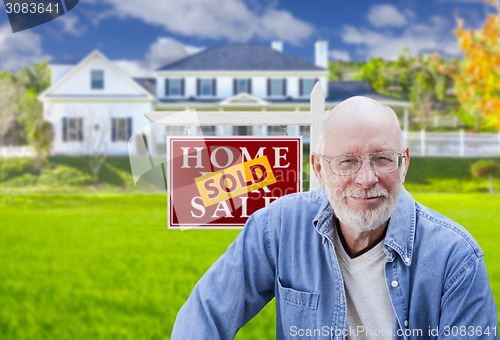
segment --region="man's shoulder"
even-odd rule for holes
[[[263,210],[269,210],[270,213],[281,211],[287,212],[291,214],[298,213],[306,213],[316,215],[328,201],[327,200],[324,190],[319,189],[312,191],[294,193],[283,196],[275,200]]]
[[[477,258],[484,255],[478,243],[470,233],[464,226],[416,201],[417,234],[417,238],[419,233],[432,238],[432,243],[436,242],[439,246],[444,248],[451,247],[451,248],[462,247],[462,251],[473,252]]]
[[[304,192],[294,193],[283,196],[273,201],[267,206],[255,212],[253,218],[259,221],[263,221],[272,229],[281,230],[285,225],[288,231],[298,227],[302,228],[305,225],[312,225],[313,221],[316,217],[329,203],[323,190],[315,190]]]
[[[308,202],[314,204],[321,204],[325,200],[326,196],[325,192],[321,189],[317,189],[312,191],[300,192],[285,195],[276,200],[276,202],[281,202],[285,204],[291,202],[306,203]]]

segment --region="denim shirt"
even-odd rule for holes
[[[177,316],[171,339],[233,339],[238,330],[261,310],[272,298],[276,297],[276,339],[343,339],[350,334],[376,334],[377,330],[346,329],[346,296],[332,237],[334,213],[324,191],[318,190],[285,196],[253,214],[234,242],[199,281]],[[497,311],[489,283],[482,250],[473,238],[462,226],[416,202],[403,187],[390,220],[384,243],[384,250],[387,255],[385,270],[386,281],[394,312],[393,339],[498,339],[498,322]]]

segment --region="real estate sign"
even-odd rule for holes
[[[183,228],[242,228],[250,215],[283,195],[301,191],[302,187],[302,137],[277,136],[273,137],[199,137],[184,136],[167,138],[168,227],[176,229]]]

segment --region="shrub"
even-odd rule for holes
[[[449,178],[428,178],[428,184],[405,183],[405,188],[410,191],[415,192],[447,192],[464,193],[483,192],[488,190],[486,180],[479,178],[463,179]]]
[[[500,166],[495,161],[489,160],[481,160],[476,162],[471,165],[471,173],[476,177],[486,178],[487,180],[488,189],[491,193],[495,191],[494,186],[494,178],[500,174]]]
[[[30,187],[36,185],[38,180],[38,177],[30,173],[25,173],[21,175],[13,178],[1,184],[1,186],[6,187],[14,187],[18,188],[23,187]]]
[[[55,186],[70,186],[87,184],[92,182],[92,177],[83,173],[83,172],[77,169],[62,165],[52,169],[47,169],[43,170],[39,179],[38,182],[39,185]]]
[[[30,158],[5,158],[0,160],[0,181],[7,181],[30,171],[30,169],[33,165],[34,161]]]

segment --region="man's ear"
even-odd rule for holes
[[[405,156],[403,168],[403,183],[404,183],[406,175],[408,171],[410,162],[410,154],[408,146],[404,152]]]
[[[320,155],[315,153],[311,153],[311,162],[313,170],[317,178],[321,188],[324,189],[324,180],[322,176],[321,171],[322,164],[321,157]]]

